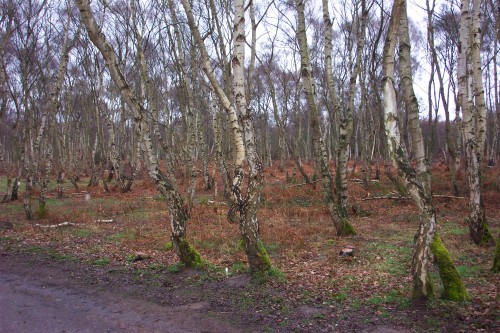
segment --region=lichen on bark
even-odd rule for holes
[[[463,302],[470,301],[470,297],[467,292],[464,286],[453,262],[439,235],[436,234],[431,244],[431,250],[438,267],[441,280],[443,284],[443,292],[442,297],[443,299],[457,302]]]

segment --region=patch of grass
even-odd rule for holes
[[[230,270],[236,274],[244,273],[248,271],[248,269],[244,263],[240,262],[237,262],[232,265],[232,269]]]
[[[45,200],[47,201],[46,202],[47,206],[55,208],[58,207],[70,206],[74,204],[70,201],[66,201],[61,199],[49,198]]]
[[[219,245],[220,239],[216,239],[212,238],[211,239],[197,240],[193,240],[193,243],[196,248],[207,249],[214,249],[219,247]]]
[[[469,233],[468,229],[464,227],[461,227],[453,223],[453,224],[448,225],[447,232],[452,235],[459,236],[464,235]]]
[[[172,264],[168,266],[167,267],[167,271],[171,273],[178,273],[185,265],[183,263],[179,262]]]
[[[11,202],[11,203],[3,205],[2,206],[2,214],[6,214],[19,213],[23,211],[23,206],[20,204],[16,204],[13,202]]]
[[[343,292],[341,292],[333,296],[333,300],[335,300],[337,302],[341,302],[345,301],[349,297],[347,293]]]
[[[70,256],[63,254],[59,253],[56,249],[48,247],[44,247],[36,245],[30,247],[29,248],[28,246],[27,251],[31,253],[49,257],[53,259],[64,260],[73,260],[74,258]]]
[[[405,276],[408,271],[407,265],[411,260],[412,251],[411,247],[407,246],[402,246],[384,243],[377,243],[373,242],[366,245],[365,247],[365,251],[374,257],[379,256],[384,259],[384,260],[376,265],[378,270],[397,276]]]
[[[311,207],[314,203],[314,200],[311,199],[306,197],[294,196],[296,197],[292,197],[288,202],[290,205],[307,208],[307,207]]]
[[[202,205],[207,206],[208,204],[208,202],[211,198],[211,196],[207,195],[200,195],[195,198],[194,202],[199,204]]]
[[[264,244],[264,246],[266,250],[269,254],[276,253],[277,249],[278,251],[279,246],[278,244],[274,242],[272,242]]]
[[[82,238],[87,238],[93,235],[95,233],[92,230],[88,229],[80,229],[75,231],[75,236]]]
[[[395,260],[391,258],[387,258],[380,266],[381,269],[392,275],[401,276],[405,276],[407,273],[407,269],[405,265],[407,263],[396,260]]]
[[[113,241],[117,243],[119,243],[125,239],[129,239],[134,240],[136,239],[136,235],[135,233],[125,232],[118,232],[107,237],[106,239],[109,241]]]
[[[476,276],[480,271],[481,269],[481,267],[477,266],[468,266],[462,265],[460,266],[456,266],[456,268],[461,277],[468,278]]]
[[[273,266],[268,272],[268,276],[273,279],[275,279],[279,282],[282,283],[286,281],[285,275],[282,271],[277,268]]]
[[[111,260],[107,257],[102,257],[104,258],[100,258],[94,261],[94,265],[101,266],[106,266],[110,264],[111,262]]]
[[[237,306],[242,309],[247,309],[253,306],[255,301],[254,302],[254,298],[249,294],[247,294],[242,296],[237,299]]]
[[[367,300],[367,304],[376,305],[380,305],[384,303],[385,303],[385,299],[383,297],[379,296],[375,296]]]
[[[66,255],[60,253],[56,250],[52,248],[48,248],[47,251],[47,255],[51,258],[61,260],[69,260],[74,259],[70,256]]]
[[[164,249],[168,250],[172,250],[173,248],[173,244],[171,241],[164,244]]]
[[[138,208],[140,209],[131,210],[124,213],[128,218],[136,220],[145,220],[149,219],[149,212],[145,210],[147,209],[142,208]]]
[[[253,280],[258,284],[263,284],[269,281],[269,279],[273,279],[278,282],[283,284],[286,280],[285,275],[282,271],[277,268],[273,266],[268,270],[263,272],[255,272],[253,275]]]

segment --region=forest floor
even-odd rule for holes
[[[371,183],[368,193],[355,179],[360,178],[360,173],[350,174],[349,203],[353,208],[350,219],[359,234],[345,238],[337,238],[322,199],[320,185],[300,185],[302,179],[289,179],[276,167],[267,169],[259,216],[261,237],[274,266],[268,282],[250,278],[246,269],[246,259],[241,245],[238,226],[226,222],[227,207],[221,198],[222,188],[214,198],[214,190],[204,192],[200,183],[187,231],[188,238],[209,264],[205,270],[188,269],[179,264],[169,241],[170,228],[168,211],[164,200],[145,177],[136,181],[131,193],[105,192],[101,187],[86,189],[88,179],[82,178],[76,191],[67,181],[64,198],[56,200],[55,183],[50,186],[47,217],[26,221],[21,199],[0,206],[0,267],[30,267],[35,271],[49,267],[92,288],[109,288],[168,308],[204,304],[200,311],[250,332],[498,332],[500,328],[498,287],[500,276],[491,272],[494,251],[493,247],[476,247],[470,242],[466,223],[467,205],[465,177],[460,180],[463,197],[453,198],[449,184],[449,173],[444,166],[436,165],[433,170],[433,192],[439,195],[434,200],[438,216],[439,232],[455,263],[471,296],[471,302],[461,304],[440,300],[439,274],[434,270],[431,277],[435,284],[436,298],[424,306],[413,306],[410,302],[412,279],[409,273],[413,238],[419,223],[418,207],[409,199],[372,199],[390,194],[395,197],[393,187],[383,175],[380,181]],[[498,169],[489,167],[484,174],[485,205],[491,232],[497,237],[500,232],[500,194],[495,187]],[[347,246],[354,247],[354,257],[339,256],[340,250]],[[6,178],[0,176],[0,192],[5,190]],[[46,227],[64,222],[72,224],[59,227]],[[37,202],[35,193],[32,205],[36,213]],[[292,174],[294,165],[288,164],[288,174]]]

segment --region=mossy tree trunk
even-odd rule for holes
[[[430,175],[425,158],[421,128],[415,124],[416,120],[409,124],[412,129],[412,145],[417,161],[417,166],[415,170],[409,160],[405,145],[401,141],[397,116],[397,103],[394,85],[395,69],[395,52],[399,30],[400,46],[400,74],[402,81],[404,98],[409,113],[418,113],[418,105],[413,93],[410,60],[410,47],[408,33],[406,6],[406,0],[395,0],[389,24],[389,31],[385,42],[383,60],[383,77],[382,86],[384,98],[384,121],[387,139],[388,150],[392,161],[403,180],[407,190],[420,209],[421,219],[415,240],[412,264],[413,288],[413,298],[415,302],[425,301],[433,296],[433,290],[429,275],[429,270],[433,257],[436,261],[444,288],[443,297],[456,301],[467,301],[468,296],[449,254],[440,239],[435,237],[437,220],[432,201]]]
[[[177,188],[176,183],[165,177],[160,170],[159,162],[153,147],[153,143],[149,134],[150,125],[147,120],[147,111],[144,106],[136,97],[131,87],[128,83],[117,60],[117,56],[113,48],[106,39],[100,27],[95,20],[88,0],[77,0],[77,4],[79,8],[82,19],[86,27],[90,39],[99,50],[106,62],[112,78],[117,87],[121,93],[124,100],[132,111],[138,134],[143,144],[144,153],[150,177],[154,182],[158,190],[167,200],[171,218],[171,238],[174,246],[181,261],[187,266],[199,266],[202,261],[199,255],[194,248],[190,246],[186,238],[186,225],[189,218],[189,213],[182,197]]]

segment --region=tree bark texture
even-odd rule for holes
[[[459,90],[459,100],[462,113],[462,131],[464,139],[467,162],[467,174],[469,186],[469,216],[467,220],[472,241],[479,246],[493,243],[493,238],[488,229],[485,209],[482,194],[481,165],[484,155],[484,150],[486,130],[486,109],[484,101],[484,91],[482,85],[482,78],[480,52],[481,43],[479,26],[481,11],[479,0],[461,0],[460,37],[458,55],[457,73]]]
[[[395,51],[397,43],[398,31],[403,32],[403,36],[400,35],[403,48],[410,45],[403,45],[408,42],[405,38],[406,5],[406,0],[396,0],[394,3],[389,24],[389,30],[385,42],[383,58],[383,75],[382,87],[384,99],[384,118],[389,154],[394,165],[398,170],[404,181],[407,190],[419,208],[421,221],[415,239],[412,265],[413,287],[413,298],[415,302],[425,301],[433,296],[433,290],[429,275],[429,270],[433,257],[437,263],[444,288],[443,297],[457,301],[463,301],[468,300],[468,295],[463,285],[452,261],[446,249],[440,239],[434,239],[436,231],[436,216],[430,191],[430,182],[430,177],[417,176],[420,171],[425,176],[427,168],[424,162],[421,166],[422,170],[415,171],[410,162],[404,145],[401,141],[397,113],[397,105],[396,92],[394,87],[395,67]],[[412,144],[418,149],[423,149],[423,144],[417,143],[423,139],[416,137],[417,142]],[[409,66],[409,62],[400,59],[400,66]],[[415,154],[421,156],[422,150]],[[402,73],[408,73],[403,68]],[[406,97],[411,99],[411,93]],[[408,84],[412,84],[411,80]]]

